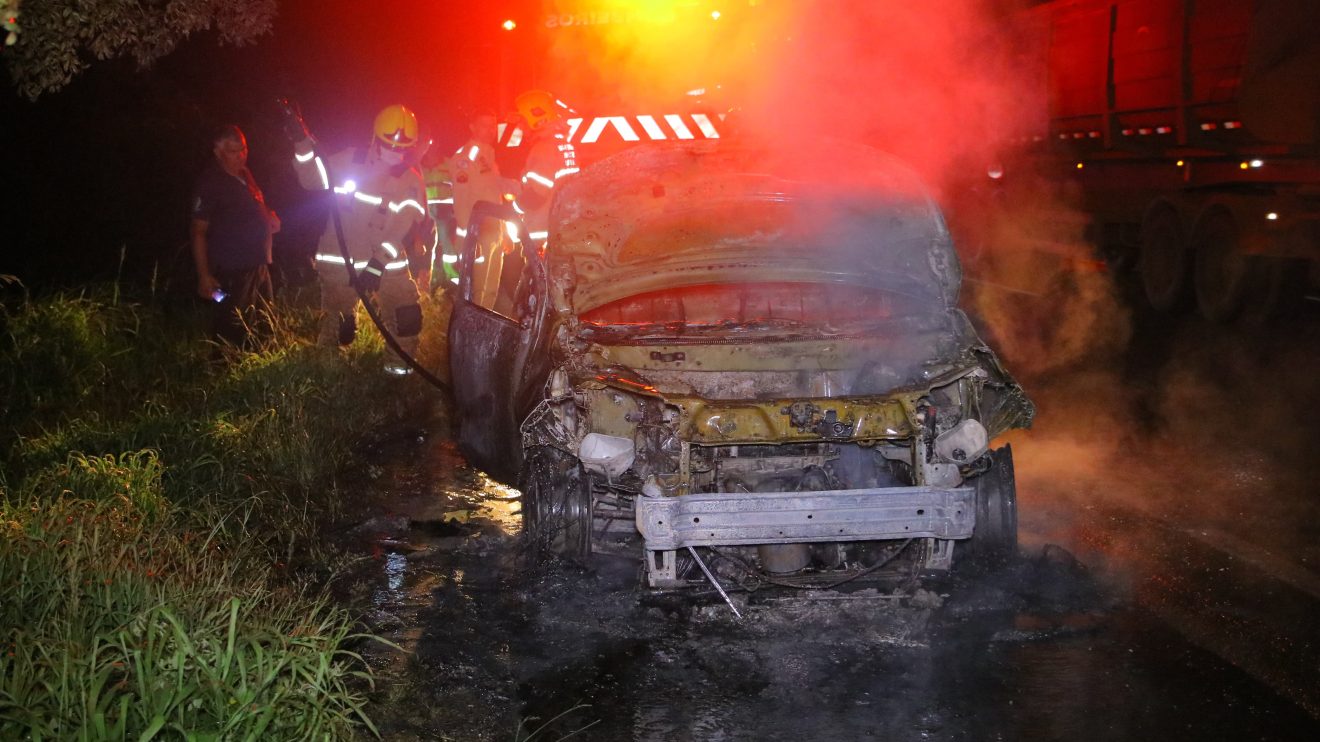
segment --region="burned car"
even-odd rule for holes
[[[829,584],[885,568],[948,569],[959,551],[992,560],[1015,551],[1017,518],[1011,450],[990,448],[996,435],[1031,423],[1034,408],[956,306],[961,271],[941,214],[916,177],[896,160],[866,148],[835,144],[785,158],[753,145],[708,141],[630,149],[597,163],[561,186],[553,205],[548,243],[540,250],[525,238],[515,214],[484,204],[474,217],[460,261],[461,277],[450,326],[451,374],[461,448],[474,464],[521,489],[526,533],[537,550],[581,559],[599,551],[640,551],[651,587],[675,587],[701,580],[711,560],[717,573],[798,584]],[[802,173],[804,160],[822,175]]]

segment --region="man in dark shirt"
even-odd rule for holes
[[[260,313],[273,298],[269,270],[272,236],[279,228],[279,218],[265,204],[263,195],[246,165],[248,150],[244,134],[236,125],[226,125],[212,138],[215,163],[204,171],[197,181],[191,212],[191,243],[198,276],[197,294],[217,303],[213,332],[221,338],[238,344],[250,341],[249,329],[261,325]]]

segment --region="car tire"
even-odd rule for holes
[[[550,447],[538,447],[527,451],[519,478],[524,522],[524,534],[532,559],[539,563],[555,557],[584,562],[591,556],[592,499],[589,476],[574,457]]]
[[[988,469],[970,481],[975,490],[976,520],[972,536],[966,544],[966,551],[969,557],[978,562],[1003,563],[1017,554],[1017,525],[1016,485],[1011,445],[988,452],[989,462]]]
[[[1141,228],[1139,261],[1143,292],[1150,305],[1158,311],[1172,311],[1182,309],[1187,302],[1189,292],[1187,286],[1192,270],[1192,257],[1183,240],[1181,223],[1177,213],[1171,206],[1155,209],[1147,218]]]

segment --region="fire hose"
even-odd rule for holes
[[[449,385],[426,369],[415,357],[405,351],[391,332],[386,327],[377,309],[372,303],[370,294],[364,289],[348,247],[337,202],[329,183],[333,182],[327,170],[327,186],[324,192],[327,196],[330,204],[330,213],[340,254],[344,262],[350,286],[352,286],[373,324],[377,329],[388,348],[398,356],[405,364],[433,386],[447,393],[451,392]],[[295,105],[286,99],[280,99],[278,103],[287,119],[296,119],[302,127],[308,141],[312,142],[312,154],[319,157],[317,150],[318,142],[305,127]]]

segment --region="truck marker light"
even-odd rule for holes
[[[1258,159],[1254,159],[1249,162],[1251,168],[1262,168],[1264,163],[1263,160]]]
[[[711,13],[711,19],[718,21],[721,17],[722,13],[718,10],[713,10]]]
[[[1178,167],[1182,167],[1185,165],[1185,161],[1180,159],[1176,161],[1176,166]]]
[[[1209,122],[1200,124],[1200,129],[1203,131],[1210,131],[1214,130],[1218,128],[1216,124],[1212,122]]]
[[[1223,125],[1225,129],[1238,129],[1242,128],[1242,123],[1239,121],[1225,121]]]
[[[1240,169],[1245,170],[1249,169],[1250,168],[1250,164],[1249,163],[1244,161],[1239,164]]]
[[[1265,218],[1270,221],[1277,221],[1279,217],[1278,213],[1274,212],[1267,213]]]
[[[1085,165],[1085,164],[1081,162],[1077,162],[1079,163],[1076,163],[1076,169],[1080,170],[1084,169]]]
[[[506,19],[501,25],[502,28],[507,31],[511,31],[515,29],[517,25],[515,21],[511,19]]]
[[[1173,131],[1172,127],[1168,126],[1160,126],[1155,129],[1157,134],[1169,134]]]

